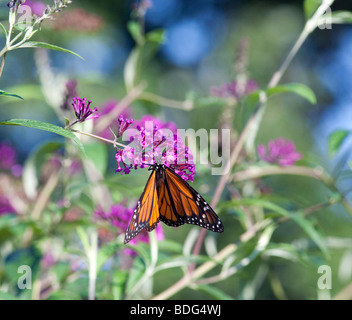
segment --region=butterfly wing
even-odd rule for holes
[[[159,219],[169,226],[176,227],[184,224],[185,222],[182,216],[179,215],[175,207],[173,198],[172,198],[169,187],[166,180],[165,169],[161,168],[156,171],[157,183],[157,189],[159,205],[159,210],[161,214]]]
[[[223,225],[220,219],[209,205],[200,194],[196,191],[178,175],[169,168],[165,167],[164,182],[158,188],[160,216],[160,220],[169,225],[174,226],[178,226],[185,223],[198,225],[199,226],[212,231],[221,233],[224,229]]]
[[[148,180],[144,190],[138,202],[133,214],[127,230],[125,236],[124,243],[126,244],[136,236],[144,229],[145,229],[149,232],[156,228],[157,224],[159,221],[159,216],[158,198],[156,186],[156,174],[154,169]]]

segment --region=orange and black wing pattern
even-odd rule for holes
[[[156,228],[158,222],[160,217],[159,213],[158,198],[156,186],[156,172],[154,169],[148,180],[144,190],[138,202],[131,219],[130,223],[125,235],[124,243],[126,244],[131,240],[140,232],[145,229],[149,232]]]
[[[183,215],[179,215],[177,211],[175,206],[175,202],[170,192],[170,189],[167,182],[166,177],[165,170],[166,169],[162,168],[156,171],[157,181],[157,188],[158,200],[160,215],[160,220],[169,226],[176,227],[184,224],[185,222],[183,218]]]
[[[190,224],[194,224],[209,230],[220,233],[224,231],[223,225],[220,219],[214,211],[201,195],[196,191],[177,174],[172,170],[167,167],[161,167],[162,174],[157,171],[157,180],[159,180],[159,176],[165,178],[162,183],[157,182],[157,186],[159,202],[160,218],[165,224],[176,227],[185,223]]]
[[[201,195],[197,192],[177,174],[171,169],[162,165],[154,165],[151,169],[153,170],[148,180],[145,188],[137,204],[125,235],[125,244],[132,240],[140,232],[145,229],[149,232],[156,228],[159,220],[170,226],[177,227],[185,223],[197,225],[204,228],[212,231],[221,233],[224,229],[223,225],[221,221],[214,211]]]

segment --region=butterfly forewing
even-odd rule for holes
[[[164,187],[158,187],[159,200],[160,219],[167,224],[177,226],[183,224],[183,223],[194,224],[215,232],[223,232],[224,229],[221,221],[214,211],[201,195],[195,191],[192,187],[185,182],[182,178],[169,168],[165,167],[163,170],[164,174]],[[164,212],[164,207],[160,205],[165,197],[168,198],[166,202],[171,204],[165,207],[168,209]],[[176,222],[173,221],[177,218]]]
[[[125,237],[124,243],[126,244],[131,240],[140,232],[145,228],[148,231],[152,231],[156,227],[159,220],[159,212],[158,197],[156,187],[156,174],[154,170],[149,178],[145,188],[138,202],[135,210],[133,214],[128,228],[126,232]]]

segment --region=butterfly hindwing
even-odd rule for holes
[[[158,170],[164,170],[164,178],[165,180],[161,187],[158,187],[159,204],[160,214],[160,220],[169,225],[174,226],[178,226],[185,223],[198,225],[199,226],[215,232],[223,232],[224,229],[221,221],[214,211],[201,195],[196,191],[178,175],[172,170],[166,167]],[[163,202],[169,205],[163,207]],[[164,209],[166,207],[166,212]]]
[[[124,243],[126,244],[131,240],[140,232],[145,229],[149,232],[153,230],[157,225],[159,221],[159,211],[158,198],[156,186],[156,173],[154,169],[148,180],[144,190],[138,202],[133,214],[127,230],[125,234],[125,238]]]

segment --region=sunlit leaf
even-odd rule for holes
[[[346,130],[337,130],[330,134],[330,135],[328,139],[328,152],[330,156],[334,156],[338,151],[341,146],[350,133],[350,131]]]
[[[158,44],[162,44],[164,43],[166,39],[165,34],[165,30],[163,29],[154,29],[146,34],[146,40],[152,42],[154,42]]]
[[[127,23],[127,28],[129,31],[132,37],[135,41],[135,42],[139,44],[143,43],[144,39],[142,32],[141,24],[135,21],[131,21]]]
[[[315,104],[318,102],[314,93],[310,88],[305,85],[298,83],[288,83],[290,84],[279,85],[275,87],[267,89],[267,96],[269,97],[276,94],[283,93],[293,93],[309,101],[310,103]]]

